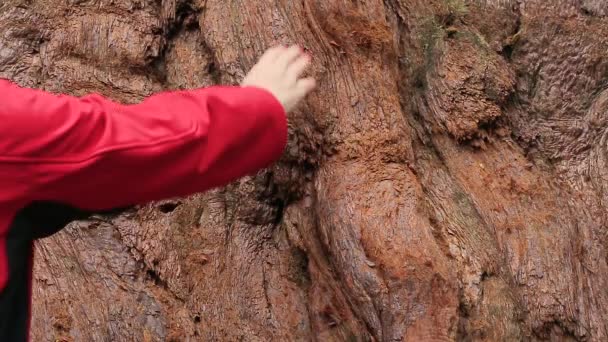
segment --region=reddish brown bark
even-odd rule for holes
[[[34,341],[116,341],[307,340],[331,341],[558,340],[605,341],[608,337],[608,236],[606,229],[608,163],[606,141],[608,98],[608,15],[605,1],[490,1],[434,0],[300,1],[140,0],[114,1],[4,0],[0,6],[0,74],[23,85],[79,95],[95,91],[123,102],[135,102],[158,90],[238,83],[264,49],[278,43],[302,43],[313,55],[319,88],[290,120],[291,138],[284,157],[274,168],[210,193],[148,205],[116,217],[101,217],[73,224],[59,234],[38,243],[34,281],[33,334]]]

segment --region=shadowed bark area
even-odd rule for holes
[[[96,217],[75,224],[36,245],[32,332],[33,341],[530,341],[604,341],[608,339],[608,214],[608,159],[605,146],[608,133],[608,8],[605,1],[579,0],[466,1],[462,0],[305,0],[299,1],[225,0],[4,0],[0,6],[0,75],[26,86],[79,95],[95,92],[129,104],[160,90],[238,83],[265,49],[276,44],[299,43],[312,53],[319,88],[290,119],[290,141],[282,160],[270,169],[208,193],[141,206],[121,215]]]

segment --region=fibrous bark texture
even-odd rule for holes
[[[0,6],[0,75],[24,86],[77,95],[97,92],[124,103],[137,102],[156,91],[238,83],[264,50],[276,44],[298,43],[312,53],[319,88],[290,118],[290,141],[283,158],[272,168],[208,193],[141,206],[121,215],[96,217],[71,225],[61,232],[36,244],[32,339],[38,341],[608,341],[608,151],[608,3],[604,0],[531,0],[507,1],[422,0],[3,0]]]

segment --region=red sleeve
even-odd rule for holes
[[[10,189],[4,195],[15,192],[14,196],[22,196],[26,200],[45,200],[61,202],[88,210],[99,210],[141,203],[170,197],[185,196],[223,185],[267,166],[280,157],[287,141],[287,129],[285,113],[281,104],[267,91],[252,87],[213,87],[189,91],[164,92],[154,95],[135,105],[121,105],[95,94],[80,98],[23,88],[6,81],[0,81],[0,176]]]

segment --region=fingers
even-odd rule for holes
[[[293,45],[289,47],[281,46],[276,46],[267,50],[245,78],[243,82],[244,85],[250,84],[267,89],[279,100],[285,109],[289,112],[312,91],[316,88],[316,80],[312,77],[303,77],[306,69],[310,67],[312,60],[311,56],[305,53],[298,45]]]
[[[303,54],[303,52],[301,48],[296,45],[292,45],[281,53],[279,57],[277,58],[277,62],[279,66],[285,69],[287,69],[297,58]]]
[[[299,79],[306,69],[310,66],[311,58],[309,55],[305,54],[301,54],[295,61],[288,66],[287,73],[295,79]]]
[[[260,61],[264,60],[271,61],[276,61],[281,55],[284,51],[286,47],[280,46],[274,46],[274,47],[267,49],[260,59]]]
[[[297,91],[303,96],[305,96],[313,90],[316,86],[316,82],[314,78],[310,77],[306,78],[303,78],[298,80],[296,86]]]

